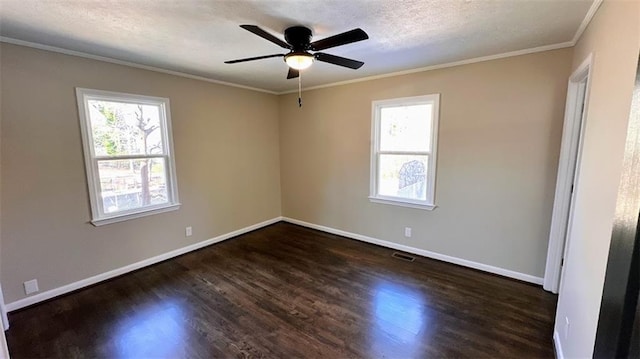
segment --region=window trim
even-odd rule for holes
[[[370,202],[386,204],[425,210],[432,210],[436,208],[435,201],[435,190],[436,178],[439,117],[439,111],[440,93],[420,96],[408,97],[372,101],[372,128],[370,176],[370,189],[369,198]],[[433,105],[432,113],[433,115],[431,126],[431,147],[429,151],[380,151],[380,117],[381,109],[385,107],[423,104],[428,103]],[[412,154],[427,155],[429,159],[427,168],[426,189],[427,195],[425,201],[382,195],[378,194],[378,189],[379,159],[380,155],[385,153],[402,154]]]
[[[87,181],[91,210],[91,223],[96,226],[119,222],[165,212],[176,210],[180,207],[173,146],[170,106],[169,99],[165,98],[83,88],[76,88],[76,93],[84,156]],[[92,132],[90,128],[90,116],[87,104],[89,100],[99,100],[116,101],[125,103],[155,105],[161,107],[160,116],[162,135],[163,154],[155,155],[96,156]],[[167,182],[168,203],[122,211],[112,214],[104,214],[101,195],[98,162],[106,159],[115,160],[129,158],[164,158],[166,163],[165,174]]]

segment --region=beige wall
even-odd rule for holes
[[[1,93],[2,109],[1,138],[2,196],[1,281],[7,303],[25,298],[22,282],[37,278],[42,292],[276,217],[280,215],[280,194],[278,132],[278,104],[276,96],[86,59],[6,44],[1,44],[1,70],[2,76]],[[74,87],[93,88],[170,98],[179,192],[182,207],[176,211],[98,227],[89,224],[90,211]],[[185,228],[193,225],[194,237],[185,238]]]
[[[581,45],[593,30],[589,28],[577,50],[563,49],[304,92],[304,108],[297,108],[296,95],[276,96],[7,44],[0,45],[1,99],[0,151],[2,164],[0,277],[8,303],[25,297],[21,282],[37,278],[42,292],[281,215],[542,278],[543,274],[561,134],[567,78],[587,46]],[[180,197],[183,205],[179,211],[98,227],[88,224],[90,216],[74,87],[86,87],[170,98]],[[371,100],[441,93],[441,109],[436,200],[438,208],[431,212],[368,202],[370,150]],[[194,237],[184,238],[184,226],[193,225]],[[403,227],[413,227],[413,238],[403,238]],[[608,132],[594,126],[589,133]]]
[[[564,49],[400,76],[304,92],[302,109],[297,107],[296,93],[280,97],[280,145],[283,216],[505,269],[539,277],[543,276],[561,136],[567,81],[571,65],[572,49]],[[436,202],[438,208],[432,212],[368,202],[369,184],[371,117],[371,101],[427,94],[441,93]],[[413,227],[413,238],[403,238],[404,226]]]
[[[591,78],[591,85],[586,114],[586,123],[583,149],[576,192],[575,205],[565,266],[559,297],[555,328],[558,333],[561,347],[566,358],[592,357],[603,286],[624,149],[633,86],[640,47],[640,1],[605,1],[575,47],[573,62],[574,70],[592,53],[594,57]],[[569,318],[570,324],[567,337],[565,337],[565,317]]]

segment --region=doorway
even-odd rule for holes
[[[592,55],[589,55],[585,61],[576,69],[569,79],[561,148],[550,232],[547,258],[543,285],[544,289],[557,294],[560,286],[565,254],[569,245],[568,241],[574,200],[574,190],[577,184],[584,126],[585,114],[587,106],[589,89],[589,80],[592,61]]]

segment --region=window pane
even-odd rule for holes
[[[379,162],[378,187],[379,195],[405,198],[416,200],[426,200],[426,173],[428,166],[428,156],[420,155],[386,155],[380,155]]]
[[[149,154],[163,154],[160,121],[160,105],[148,105],[96,100],[88,100],[91,130],[94,142],[95,156],[115,156]]]
[[[104,213],[112,213],[140,208],[148,206],[168,203],[168,196],[165,166],[165,158],[155,158],[153,159],[111,160],[104,160],[98,161],[98,165]]]
[[[383,107],[380,112],[380,149],[383,151],[429,151],[431,144],[431,140],[432,104],[415,105],[391,107]]]

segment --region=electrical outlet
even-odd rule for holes
[[[565,341],[568,337],[569,329],[570,324],[569,319],[568,317],[565,317],[565,321],[564,336]]]
[[[410,227],[405,227],[404,231],[404,235],[406,238],[410,238],[412,235],[412,228]]]
[[[192,228],[193,227],[189,226],[185,228],[185,236],[187,237],[192,236],[193,232],[192,233]]]
[[[34,280],[30,280],[23,283],[26,296],[27,295],[40,291],[39,290],[38,283],[37,279],[32,279]]]

